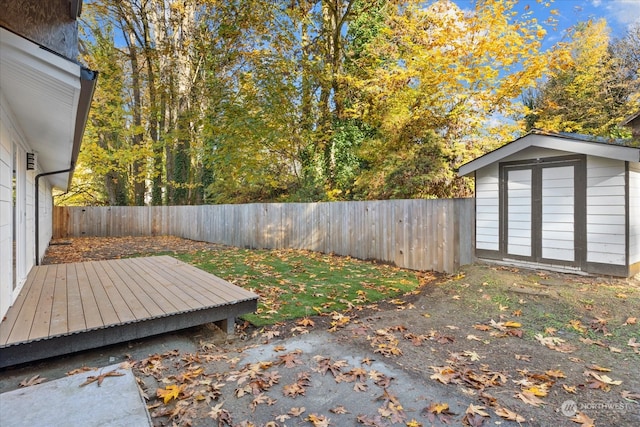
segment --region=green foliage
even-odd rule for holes
[[[466,196],[473,192],[468,180],[457,178],[455,170],[463,163],[506,142],[532,126],[616,136],[626,134],[614,125],[638,106],[638,30],[611,44],[601,22],[577,28],[571,40],[543,53],[541,43],[549,26],[529,12],[518,13],[512,0],[477,0],[472,11],[463,10],[448,0],[310,0],[296,1],[238,0],[234,2],[158,0],[97,0],[87,3],[83,16],[83,60],[101,72],[75,180],[75,192],[66,199],[70,203],[107,204],[160,204],[241,203],[259,201],[313,201]],[[517,102],[523,91],[531,94]]]
[[[633,37],[632,29],[625,38],[614,43],[609,38],[609,30],[605,20],[594,22],[590,21],[577,25],[566,46],[569,56],[556,67],[538,91],[528,94],[526,101],[530,110],[525,118],[528,128],[537,127],[547,130],[580,133],[608,137],[629,137],[629,133],[618,126],[624,117],[637,110],[640,93],[637,81],[637,68],[640,64],[637,54],[634,65],[632,58],[634,48],[625,41]]]

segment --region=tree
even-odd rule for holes
[[[637,45],[638,27],[629,31],[625,37],[612,43],[609,37],[609,30],[605,20],[595,22],[590,21],[577,25],[571,33],[567,46],[570,55],[553,69],[549,77],[538,90],[529,94],[526,101],[530,110],[526,118],[528,128],[536,127],[552,131],[573,132],[608,137],[616,137],[625,136],[627,132],[618,126],[625,116],[638,109],[639,82],[638,84],[639,49]]]
[[[525,88],[532,86],[542,76],[555,53],[543,53],[540,48],[545,31],[530,15],[519,16],[513,11],[514,3],[510,1],[494,0],[477,1],[474,13],[466,13],[449,1],[435,1],[426,8],[420,0],[405,1],[400,7],[387,9],[384,26],[362,49],[361,57],[355,61],[360,74],[350,82],[360,94],[360,99],[352,108],[354,114],[378,130],[377,137],[368,141],[360,153],[371,167],[358,178],[359,190],[366,198],[457,196],[468,194],[468,187],[454,173],[456,167],[487,149],[495,147],[509,136],[506,127],[492,128],[489,123],[496,115],[509,116],[519,111],[519,105],[513,102]]]

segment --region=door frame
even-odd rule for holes
[[[586,241],[586,155],[568,155],[499,163],[499,215],[500,219],[499,236],[499,251],[500,257],[540,263],[576,267],[582,269],[586,263],[587,248]],[[574,166],[574,260],[570,261],[542,258],[542,170],[545,168]],[[508,246],[508,173],[512,170],[531,170],[532,174],[531,196],[532,200],[531,215],[531,256],[514,255],[507,252]]]

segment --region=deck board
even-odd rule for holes
[[[90,285],[97,304],[97,308],[103,323],[106,326],[119,323],[119,317],[114,308],[113,304],[110,300],[102,280],[95,269],[96,263],[84,263],[87,279]]]
[[[258,296],[208,273],[168,256],[151,257],[41,266],[34,267],[16,301],[0,324],[0,367],[107,345],[212,322],[221,322],[230,331],[228,324],[238,316],[254,311],[257,307]]]
[[[86,324],[85,315],[82,304],[80,292],[80,285],[76,270],[76,264],[65,264],[66,270],[67,300],[67,308],[68,332],[82,330],[86,329]],[[35,339],[40,338],[40,336],[30,336],[30,339]],[[61,277],[60,280],[64,280]]]
[[[63,275],[56,283],[52,308],[52,313],[50,327],[48,333],[50,335],[56,335],[65,333],[68,331],[67,310],[67,291],[66,282]],[[62,268],[63,266],[52,265],[44,267],[52,272],[57,271],[58,267]]]

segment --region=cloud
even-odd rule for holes
[[[601,0],[593,0],[592,2],[593,6],[598,7],[604,6],[607,18],[615,20],[617,23],[628,27],[636,23],[640,23],[640,0],[611,0],[603,3]]]

